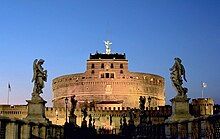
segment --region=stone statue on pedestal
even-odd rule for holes
[[[74,115],[75,109],[76,109],[77,101],[75,98],[75,95],[71,97],[71,106],[70,115]]]
[[[183,84],[183,80],[187,82],[185,75],[185,69],[183,65],[181,64],[182,60],[179,58],[174,58],[175,62],[171,69],[170,67],[171,74],[170,72],[171,77],[170,78],[172,82],[172,84],[175,89],[177,93],[177,94],[174,98],[170,100],[172,103],[172,113],[171,117],[170,117],[165,121],[168,122],[173,122],[175,121],[186,120],[194,117],[190,115],[189,110],[189,102],[190,98],[187,98],[187,94],[186,94],[188,90],[187,88],[182,86]]]
[[[186,97],[186,92],[187,94],[188,89],[184,87],[182,87],[183,83],[183,79],[187,82],[185,75],[185,69],[183,65],[181,64],[182,60],[179,58],[174,58],[175,62],[173,66],[172,67],[171,69],[170,67],[171,74],[170,72],[171,77],[170,78],[172,82],[172,84],[176,90],[177,92],[177,96]]]
[[[128,120],[133,121],[134,121],[135,116],[134,109],[133,108],[129,110],[129,117],[130,119]]]
[[[33,75],[32,82],[34,82],[33,92],[32,94],[32,98],[40,97],[39,94],[43,93],[42,89],[44,88],[44,82],[48,81],[47,80],[47,70],[44,70],[44,68],[42,66],[44,62],[44,60],[43,59],[37,60],[39,59],[35,59],[33,63]]]
[[[84,104],[84,105],[81,110],[81,111],[83,115],[83,120],[81,126],[82,127],[87,127],[87,123],[86,118],[88,115],[88,109],[86,104]]]
[[[145,96],[140,96],[139,101],[139,105],[140,111],[139,115],[140,119],[140,124],[145,124],[147,119],[146,120],[147,117],[145,111],[145,106],[146,100]]]
[[[145,110],[145,106],[146,100],[145,96],[140,96],[139,101],[139,107],[141,111],[144,111]]]
[[[76,108],[77,102],[76,98],[75,100],[75,95],[71,97],[71,108],[69,117],[69,121],[73,126],[77,126],[76,123],[76,119],[77,117],[74,113]]]
[[[89,114],[89,128],[90,128],[94,127],[92,125],[92,116],[93,115]]]
[[[87,107],[83,107],[81,110],[81,111],[83,115],[83,120],[86,120],[87,115],[88,117]]]
[[[33,93],[32,91],[32,96],[31,100],[26,100],[28,103],[28,112],[27,116],[24,120],[31,122],[42,123],[51,123],[51,121],[48,121],[50,120],[46,118],[45,113],[45,105],[47,102],[40,97],[40,94],[44,92],[42,90],[44,87],[44,82],[48,81],[47,80],[47,70],[44,70],[42,66],[44,62],[44,60],[43,59],[37,60],[39,59],[35,59],[33,63],[33,75],[32,82],[34,82]]]

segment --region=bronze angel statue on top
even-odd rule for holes
[[[47,82],[47,70],[44,70],[42,66],[44,62],[44,60],[42,59],[35,59],[33,63],[33,75],[32,82],[34,82],[33,94],[38,94],[38,95],[44,92],[42,90],[44,87],[44,82]]]
[[[183,87],[182,88],[183,83],[183,79],[187,82],[185,75],[185,69],[183,65],[181,64],[182,60],[179,58],[174,58],[175,62],[173,66],[172,67],[171,69],[170,67],[171,74],[170,72],[171,77],[170,78],[172,82],[173,86],[174,86],[178,93],[177,96],[182,96],[183,98],[186,94],[188,90],[187,88]]]

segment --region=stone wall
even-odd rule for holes
[[[57,78],[53,80],[53,93],[54,97],[53,102],[54,107],[59,107],[64,108],[65,106],[64,99],[71,96],[76,95],[76,99],[80,102],[84,102],[85,100],[90,101],[113,101],[111,100],[119,101],[123,101],[122,106],[125,107],[138,107],[139,103],[139,97],[141,96],[152,97],[151,105],[154,107],[159,106],[165,106],[165,101],[164,78],[156,75],[148,74],[144,73],[128,72],[125,76],[112,79],[100,79],[99,77],[91,76],[92,77],[84,76],[87,74],[76,74],[64,76]]]
[[[128,121],[129,119],[129,114],[130,107],[97,107],[99,108],[92,109],[88,109],[88,114],[91,114],[95,121],[96,128],[98,129],[103,127],[108,128],[110,127],[110,114],[112,117],[112,127],[116,128],[118,132],[120,125],[120,119],[124,114],[127,118]],[[1,116],[12,118],[21,119],[26,117],[27,115],[27,106],[23,105],[15,105],[12,107],[9,105],[0,105],[0,112]],[[157,124],[159,123],[163,123],[167,117],[171,116],[171,106],[161,106],[157,107],[151,107],[149,110],[146,106],[146,111],[147,115],[151,115],[153,123]],[[45,110],[46,117],[54,124],[59,125],[64,125],[66,118],[65,113],[66,113],[65,109],[48,107]],[[77,125],[81,125],[82,120],[82,116],[81,109],[78,109],[74,112],[77,116]],[[136,116],[135,120],[135,124],[136,126],[139,122],[139,112],[138,108],[134,108],[134,109]],[[70,111],[68,109],[68,116]],[[13,113],[17,112],[17,114]],[[88,117],[87,120],[88,122]]]

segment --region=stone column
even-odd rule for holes
[[[46,127],[44,125],[40,125],[39,128],[39,137],[42,138],[46,138]]]
[[[6,134],[5,138],[8,139],[18,139],[18,125],[14,122],[9,122],[6,126]]]
[[[52,130],[52,126],[47,126],[46,129],[46,138],[50,139],[50,138],[54,137],[52,135],[53,131]]]
[[[206,131],[206,121],[202,120],[200,124],[201,124],[201,136],[202,134],[201,139],[205,139]]]
[[[188,139],[191,139],[192,137],[192,122],[188,122]]]
[[[171,135],[170,130],[170,125],[169,124],[165,124],[165,135],[167,139],[171,138],[171,136],[170,133]]]
[[[21,131],[21,139],[29,139],[30,137],[30,129],[31,131],[30,127],[31,128],[28,124],[24,124],[23,126],[22,124]]]
[[[32,134],[37,137],[39,137],[39,130],[38,125],[34,125],[32,128]]]

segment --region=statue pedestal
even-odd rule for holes
[[[76,126],[74,127],[78,127],[77,123],[76,125],[76,120],[77,116],[74,114],[71,116],[69,116],[69,122],[70,124]]]
[[[169,101],[173,102],[172,103],[172,113],[171,117],[170,117],[165,121],[168,122],[172,122],[184,120],[188,120],[194,117],[191,114],[190,116],[189,109],[189,102],[190,98],[178,96],[177,96]]]
[[[51,123],[53,122],[49,121],[50,120],[46,118],[45,113],[45,104],[48,103],[44,100],[39,96],[39,97],[32,98],[31,100],[26,100],[28,103],[28,112],[27,116],[24,120],[29,122],[40,123]]]
[[[87,121],[85,120],[83,120],[81,126],[81,128],[87,128]]]

